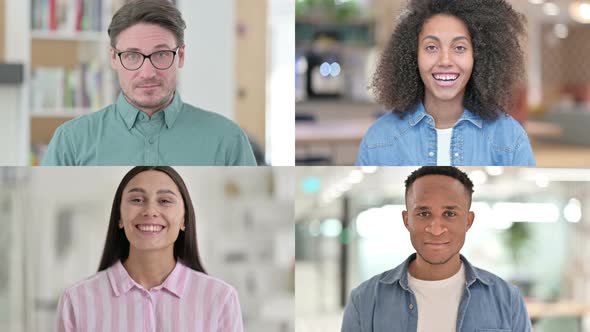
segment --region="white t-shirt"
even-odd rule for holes
[[[446,129],[436,129],[437,135],[437,166],[451,166],[451,160],[450,156],[451,154],[450,148],[451,150],[451,140],[452,136],[453,128]]]
[[[417,302],[418,315],[417,332],[430,332],[434,331],[441,332],[455,332],[459,304],[465,288],[466,279],[463,263],[461,263],[461,268],[456,274],[447,279],[434,281],[430,281],[420,280],[412,277],[408,271],[408,281],[410,289],[413,291]]]

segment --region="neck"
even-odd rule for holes
[[[124,94],[123,94],[129,104],[136,108],[150,117],[150,118],[156,113],[163,110],[171,104],[173,100],[174,96],[174,94],[171,95],[167,101],[159,106],[158,106],[151,108],[141,107],[143,106],[138,105]]]
[[[438,129],[443,129],[452,128],[462,115],[464,110],[462,100],[462,96],[450,101],[446,101],[436,100],[428,95],[425,95],[424,106],[427,113],[434,117],[435,123],[435,127]]]
[[[176,264],[172,249],[174,248],[170,247],[171,250],[160,251],[137,250],[130,248],[129,256],[123,263],[123,265],[132,279],[148,290],[154,287],[161,285],[174,268]]]
[[[409,271],[412,276],[417,279],[430,281],[443,280],[449,278],[456,274],[461,269],[461,261],[458,253],[447,262],[442,264],[432,264],[427,262],[419,255],[417,255],[416,259],[409,263]]]

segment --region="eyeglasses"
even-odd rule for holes
[[[118,52],[116,53],[119,58],[122,65],[125,69],[133,71],[137,70],[141,68],[147,57],[155,68],[161,70],[165,70],[171,67],[174,62],[175,57],[180,47],[180,46],[173,50],[162,50],[154,52],[148,55],[139,52],[131,51]]]

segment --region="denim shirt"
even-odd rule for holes
[[[424,166],[428,165],[435,166],[437,162],[437,134],[433,117],[425,111],[424,105],[420,102],[415,111],[402,116],[389,112],[378,119],[369,129],[361,143],[356,165],[377,166]],[[503,113],[495,120],[485,120],[464,108],[463,114],[454,126],[451,141],[451,166],[490,166],[494,165],[511,166],[535,166],[535,161],[527,134],[519,123],[507,114]]]
[[[403,263],[394,269],[387,271],[368,280],[352,291],[344,313],[342,332],[412,332],[417,331],[419,309],[413,291],[409,288],[407,275],[410,262],[415,259],[417,254],[413,254]],[[522,297],[517,288],[491,273],[474,267],[461,255],[464,266],[466,282],[465,289],[459,304],[456,326],[456,332],[528,332],[532,331],[531,323]]]

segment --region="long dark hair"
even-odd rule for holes
[[[119,260],[124,261],[129,255],[130,244],[125,234],[124,230],[118,227],[121,218],[120,211],[123,191],[127,184],[137,175],[142,172],[152,170],[162,172],[169,176],[177,186],[182,196],[184,203],[185,215],[185,231],[180,232],[174,244],[174,257],[190,268],[199,272],[206,273],[200,258],[197,245],[195,214],[192,202],[189,193],[185,184],[181,177],[173,168],[165,166],[139,166],[133,168],[124,176],[117,189],[113,202],[105,245],[98,271],[102,271],[112,266]]]

